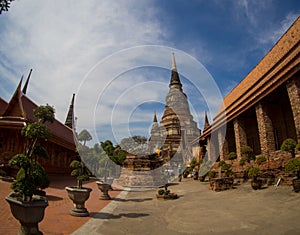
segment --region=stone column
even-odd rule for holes
[[[236,149],[236,153],[239,160],[242,156],[242,147],[246,146],[247,144],[247,138],[245,129],[244,122],[241,117],[238,117],[233,120],[234,131],[235,139]]]
[[[211,157],[211,146],[210,137],[208,137],[207,140],[207,146],[206,147],[208,160],[209,160],[213,159]]]
[[[261,150],[261,154],[265,155],[269,155],[272,152],[276,150],[275,143],[273,128],[273,125],[271,120],[268,114],[266,105],[265,105],[261,102],[259,102],[255,107],[258,126],[260,144]]]
[[[293,79],[289,81],[288,81],[287,85],[286,85],[290,102],[292,111],[293,113],[294,122],[296,130],[297,137],[297,141],[300,142],[300,79],[297,77]]]
[[[223,161],[225,160],[225,155],[228,154],[228,144],[225,138],[225,133],[222,129],[221,127],[218,131],[218,144],[219,148],[220,160]]]

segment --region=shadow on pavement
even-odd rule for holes
[[[150,215],[146,213],[125,213],[115,214],[102,212],[98,213],[100,212],[94,213],[96,212],[92,212],[90,213],[91,217],[92,217],[96,219],[119,219],[123,217],[130,218],[136,218],[148,216]]]
[[[63,200],[63,198],[61,197],[56,196],[52,195],[48,195],[46,196],[49,202],[50,201],[56,201]]]
[[[119,198],[115,198],[111,200],[122,202],[130,202],[128,201],[133,202],[141,202],[153,200],[153,198],[143,198],[139,199],[141,198],[133,199],[127,199]]]

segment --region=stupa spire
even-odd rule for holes
[[[172,71],[173,71],[177,72],[177,68],[175,59],[175,55],[173,51],[172,53]]]
[[[175,58],[175,54],[173,52],[172,54],[172,65],[171,78],[169,86],[171,88],[176,88],[180,90],[181,92],[182,90],[182,85],[180,81],[179,76],[177,69]]]
[[[156,122],[157,124],[157,119],[156,112],[154,112],[154,117],[153,122],[155,123]]]
[[[204,129],[205,130],[210,127],[210,125],[208,119],[207,114],[205,111],[205,116]]]

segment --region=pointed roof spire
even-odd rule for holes
[[[204,130],[205,130],[210,127],[210,125],[208,119],[206,111],[205,113],[205,117]]]
[[[5,110],[2,116],[6,116],[19,117],[25,118],[25,116],[26,116],[24,111],[23,106],[21,99],[21,89],[22,81],[24,76],[22,75],[21,79],[14,93]]]
[[[73,92],[73,94],[70,106],[69,105],[69,110],[66,118],[65,125],[71,128],[72,130],[74,127],[74,103],[75,95]]]
[[[153,122],[156,122],[157,124],[157,120],[156,111],[154,113],[154,117]]]
[[[177,72],[176,62],[175,59],[175,55],[173,51],[172,53],[172,71],[176,71]]]
[[[30,69],[30,71],[24,86],[22,91],[24,95],[25,94],[26,94],[29,81],[30,77],[31,77],[32,69]]]
[[[179,76],[176,65],[174,51],[172,54],[172,67],[171,80],[169,86],[171,88],[173,87],[178,89],[182,91],[182,85],[180,81]]]

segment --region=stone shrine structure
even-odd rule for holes
[[[159,126],[156,115],[155,113],[151,131],[151,136],[149,140],[149,148],[152,153],[159,149],[161,150],[165,161],[169,161],[177,152],[181,154],[186,151],[189,145],[188,143],[195,139],[200,133],[196,123],[193,119],[193,117],[191,114],[188,102],[187,95],[183,91],[182,86],[177,69],[174,52],[172,55],[172,62],[171,77],[169,85],[169,91],[166,97],[166,101],[162,119]]]
[[[162,173],[160,168],[164,162],[162,157],[156,154],[141,156],[130,154],[128,154],[122,166],[122,172],[118,180],[116,180],[116,183],[126,186],[155,187],[163,185],[168,182],[162,178]]]
[[[182,162],[183,158],[187,151],[188,143],[197,137],[200,133],[196,123],[193,119],[190,110],[186,94],[183,91],[176,65],[174,53],[172,55],[172,64],[171,77],[169,87],[169,91],[166,97],[164,112],[159,126],[155,112],[154,115],[151,131],[151,135],[149,139],[148,146],[150,154],[145,156],[140,156],[129,154],[123,164],[121,176],[117,181],[120,184],[128,186],[160,186],[166,183],[167,181],[163,179],[164,173],[160,167],[167,163],[176,155],[177,160]]]

